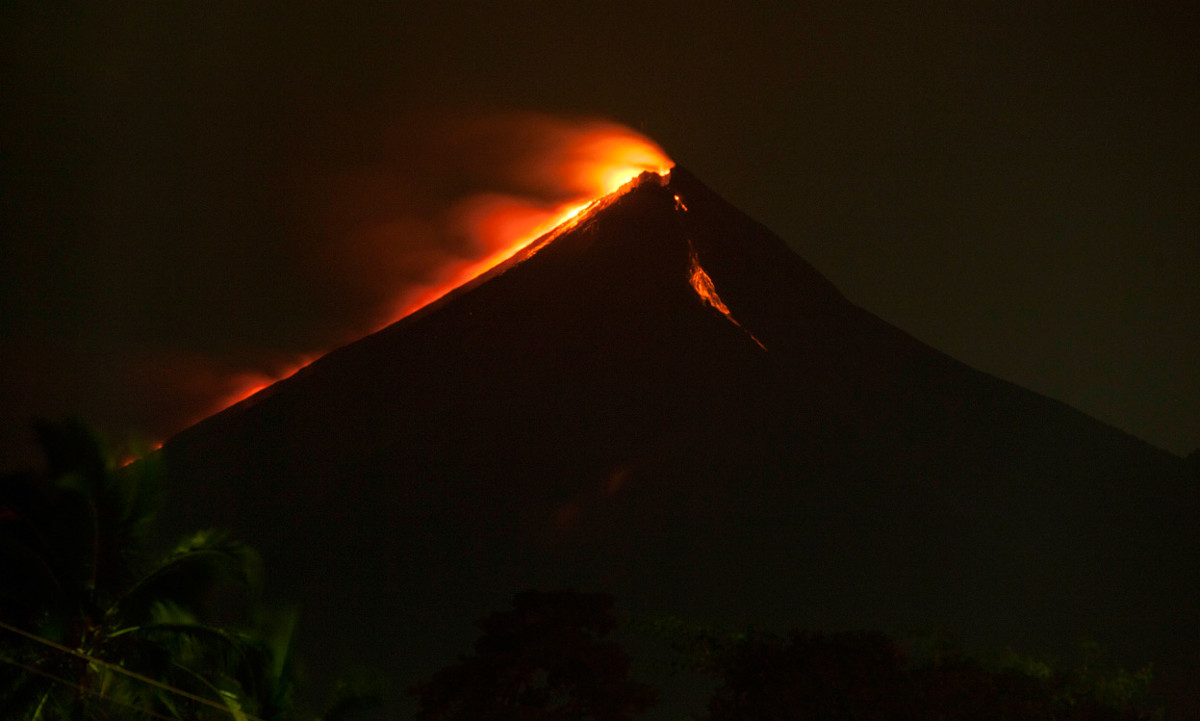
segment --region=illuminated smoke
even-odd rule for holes
[[[380,326],[393,322],[503,261],[525,245],[577,213],[591,201],[617,190],[621,185],[646,170],[665,174],[673,164],[663,151],[650,140],[621,125],[603,121],[570,121],[543,115],[515,114],[491,119],[484,124],[462,123],[451,129],[458,153],[464,150],[492,160],[482,171],[482,180],[493,186],[470,192],[455,201],[439,219],[438,248],[450,251],[442,255],[424,253],[401,235],[391,250],[406,259],[402,264],[411,269],[414,249],[430,262],[420,281],[399,289]],[[367,232],[386,233],[391,220]],[[464,174],[468,180],[478,176],[468,168]],[[449,167],[459,167],[462,159],[456,159]]]
[[[323,174],[310,174],[293,210],[298,228],[316,228],[317,251],[298,261],[316,291],[340,308],[340,328],[328,328],[312,343],[323,352],[384,327],[489,269],[597,198],[612,192],[644,170],[665,174],[673,163],[656,144],[626,127],[609,121],[564,118],[535,113],[507,113],[481,118],[426,116],[408,119],[379,133],[355,162],[335,158]],[[204,416],[240,401],[311,362],[320,352],[289,360],[260,363],[257,369],[225,374],[218,383],[208,374],[198,374],[212,391]]]

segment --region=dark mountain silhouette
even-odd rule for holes
[[[230,526],[265,553],[271,589],[302,604],[301,649],[316,672],[355,660],[378,665],[404,685],[426,676],[470,647],[473,620],[501,608],[522,588],[575,588],[611,591],[634,614],[666,613],[783,628],[946,630],[979,647],[1064,653],[1085,638],[1099,640],[1131,664],[1192,652],[1199,646],[1197,487],[1179,459],[1058,402],[967,367],[859,309],[772,233],[726,203],[678,167],[666,179],[649,174],[554,238],[421,312],[326,356],[292,378],[181,433],[163,447],[181,523]],[[715,289],[720,299],[704,300],[696,287]]]

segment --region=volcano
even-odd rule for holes
[[[489,273],[373,335],[328,354],[299,373],[173,437],[162,449],[178,525],[230,527],[264,553],[272,592],[301,606],[300,650],[316,672],[355,662],[378,666],[403,688],[469,650],[473,620],[508,605],[518,590],[572,588],[609,591],[634,615],[667,614],[770,628],[936,630],[958,634],[968,646],[1065,653],[1083,638],[1098,640],[1131,664],[1193,652],[1200,643],[1198,485],[1178,458],[1058,402],[958,363],[856,306],[777,237],[677,167],[666,175],[644,174]]]

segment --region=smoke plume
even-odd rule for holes
[[[549,228],[567,212],[613,190],[642,170],[666,171],[671,162],[653,142],[617,123],[525,112],[510,112],[479,117],[427,114],[376,128],[352,152],[340,157],[302,160],[302,169],[283,184],[289,189],[280,214],[305,251],[290,264],[310,294],[303,304],[321,306],[304,338],[288,338],[289,348],[247,346],[223,357],[187,358],[174,350],[153,360],[159,379],[188,411],[189,422],[241,400],[329,350],[387,325],[485,270]]]

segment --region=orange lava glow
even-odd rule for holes
[[[664,176],[674,164],[663,150],[647,138],[627,128],[612,123],[599,123],[574,135],[565,147],[545,158],[531,159],[526,174],[559,188],[572,197],[550,207],[522,198],[507,196],[480,197],[465,219],[469,233],[483,253],[479,259],[447,264],[433,283],[407,295],[398,306],[395,314],[380,326],[388,325],[433,302],[505,261],[548,232],[574,219],[593,202],[618,190],[626,183],[647,170]]]
[[[716,292],[715,286],[710,277],[699,264],[694,253],[691,258],[690,277],[690,284],[701,299],[733,321],[732,314]]]
[[[380,327],[386,326],[424,307],[502,263],[548,232],[576,218],[590,203],[566,204],[550,211],[515,199],[500,196],[477,201],[477,207],[468,216],[467,221],[476,242],[487,253],[478,260],[447,264],[442,270],[436,284],[424,287],[404,298],[396,313]]]
[[[484,169],[495,174],[506,193],[532,193],[538,197],[475,190],[473,175],[464,179],[474,193],[456,201],[440,230],[466,242],[465,250],[452,243],[428,249],[428,239],[407,237],[402,230],[386,240],[402,246],[406,243],[439,259],[423,285],[398,287],[399,299],[359,332],[364,334],[385,327],[415,312],[496,267],[552,231],[571,226],[592,203],[619,190],[626,183],[647,171],[666,176],[674,162],[652,141],[624,126],[604,121],[580,122],[535,115],[517,115],[500,119],[495,156],[478,150],[464,162],[466,171]],[[152,365],[154,373],[166,373],[172,380],[169,386],[196,407],[207,407],[204,413],[188,421],[187,426],[244,402],[306,368],[322,354],[314,354],[254,372],[227,373],[189,358],[162,358]],[[356,219],[361,211],[350,196],[347,213]],[[624,482],[621,477],[612,482],[612,493]],[[132,456],[119,459],[122,466],[137,460]],[[507,151],[514,146],[523,149],[514,156]],[[468,121],[467,130],[479,129]],[[387,243],[377,246],[386,253]],[[387,258],[378,259],[386,268]]]
[[[154,442],[140,455],[132,453],[126,453],[118,458],[115,462],[118,468],[123,468],[142,458],[147,454],[159,450],[162,446],[162,442]]]
[[[699,263],[698,257],[694,248],[690,248],[689,282],[692,288],[703,301],[724,315],[731,323],[740,328],[763,350],[767,350],[766,346],[736,320],[727,306],[720,297],[711,278]]]
[[[218,412],[241,402],[264,390],[278,381],[289,378],[312,363],[317,358],[313,357],[303,357],[289,365],[279,369],[273,377],[262,373],[243,373],[235,375],[226,382],[226,389],[215,405]]]
[[[622,131],[610,128],[590,134],[581,139],[571,152],[572,158],[566,165],[565,171],[571,176],[571,186],[583,190],[586,197],[592,200],[616,191],[624,184],[644,171],[651,171],[661,175],[668,172],[673,163],[658,146],[642,136],[627,130]]]
[[[545,234],[574,219],[593,202],[618,190],[621,186],[647,170],[664,176],[674,164],[661,148],[640,134],[617,124],[599,122],[586,125],[545,156],[529,159],[525,174],[553,187],[561,188],[564,201],[549,206],[527,198],[504,195],[484,195],[474,198],[461,219],[480,254],[478,258],[446,262],[431,283],[405,293],[395,310],[378,328],[384,327],[433,302],[505,261]],[[215,404],[212,414],[246,400],[280,380],[292,376],[316,359],[312,356],[283,369],[272,377],[262,374],[241,374],[224,383],[227,390]]]
[[[544,235],[577,219],[592,203],[619,190],[626,183],[647,171],[665,176],[674,164],[657,144],[627,127],[604,121],[581,122],[552,119],[541,116],[515,116],[502,122],[520,124],[525,135],[498,133],[498,143],[512,142],[510,137],[535,139],[527,149],[514,158],[499,152],[501,166],[487,169],[498,171],[507,193],[537,193],[538,198],[503,193],[476,193],[458,203],[447,221],[455,227],[449,229],[468,241],[469,249],[444,253],[423,285],[396,288],[399,296],[390,309],[384,308],[374,323],[363,324],[364,334],[384,327],[415,312],[501,264]],[[204,413],[191,419],[189,425],[252,398],[274,384],[301,371],[322,354],[315,354],[257,372],[227,374],[188,362],[181,364],[172,375],[187,397],[212,399]],[[399,232],[392,242],[421,244]],[[494,162],[485,152],[468,164]],[[351,201],[348,213],[358,212]]]

